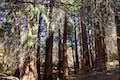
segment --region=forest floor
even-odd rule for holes
[[[79,72],[75,74],[75,73],[72,72],[70,75],[69,79],[67,80],[120,80],[120,70],[118,69],[115,70],[107,71],[100,72],[94,71],[83,74],[84,73],[79,73]],[[0,74],[0,80],[19,80],[19,79],[13,76],[9,76],[2,74]],[[57,79],[52,79],[55,80],[59,80]]]
[[[69,80],[120,80],[120,70],[118,69],[114,69],[116,70],[104,71],[100,72],[94,71],[83,74],[78,72],[77,74],[71,74],[69,78]]]
[[[93,71],[85,73],[82,73],[82,71],[80,71],[77,73],[72,72],[74,71],[70,72],[70,74],[69,79],[67,80],[120,80],[120,69],[118,68],[111,70],[103,71],[99,72],[101,71]],[[0,73],[0,80],[20,80],[16,77],[3,74]],[[56,79],[54,75],[54,79],[51,80],[59,80],[57,76]]]

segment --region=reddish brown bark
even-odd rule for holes
[[[100,70],[101,71],[106,69],[106,62],[107,58],[105,50],[104,35],[103,37],[104,32],[103,28],[101,32],[101,28],[98,21],[95,25],[96,32],[95,33],[95,49],[96,55],[95,66],[96,70]]]
[[[84,23],[85,19],[85,13],[84,8],[85,10],[85,4],[83,0],[82,0],[82,4],[83,4],[80,11],[81,23],[80,21],[81,25],[82,37],[82,42],[81,40],[82,44],[81,43],[82,47],[82,55],[81,53],[82,57],[82,61],[81,59],[82,64],[82,68],[84,72],[86,72],[90,70],[90,62],[89,58],[88,45],[87,41],[88,41],[87,35],[86,26]]]
[[[45,54],[46,52],[45,57],[45,69],[44,80],[52,80],[52,57],[53,43],[53,33],[51,24],[52,22],[52,13],[54,4],[54,0],[50,0],[49,10],[50,8],[49,13],[49,18],[50,22],[48,30],[48,36],[46,40],[46,51]]]
[[[58,66],[59,70],[59,78],[63,79],[62,78],[62,66],[63,56],[63,52],[61,40],[60,28],[59,30],[59,52],[58,50],[59,56],[59,68]]]
[[[44,80],[52,80],[52,56],[53,42],[53,33],[52,31],[49,35],[49,36],[46,40],[46,53],[45,66],[45,71]]]
[[[78,72],[79,70],[79,58],[78,53],[77,40],[77,35],[76,31],[76,27],[75,25],[75,30],[74,34],[75,38],[75,54],[76,58],[74,59],[76,59],[75,68],[75,72]]]
[[[63,40],[63,80],[68,80],[68,65],[67,56],[68,58],[67,49],[67,17],[65,15],[64,27]]]
[[[83,54],[83,60],[82,64],[83,62],[82,67],[85,72],[88,71],[89,71],[90,67],[89,53],[88,50],[87,37],[86,31],[86,27],[81,21],[82,31],[82,40]]]

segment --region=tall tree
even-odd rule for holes
[[[76,59],[75,68],[75,72],[78,72],[79,70],[79,63],[80,65],[79,60],[78,51],[77,38],[77,34],[76,30],[77,28],[75,24],[74,34],[75,38],[75,53]]]
[[[37,33],[39,28],[38,25],[36,30],[35,28],[38,23],[38,20],[36,16],[40,15],[38,13],[38,11],[36,11],[37,7],[36,6],[32,4],[26,5],[22,4],[22,6],[26,6],[27,9],[23,11],[26,17],[26,25],[25,34],[26,32],[25,40],[21,41],[20,48],[21,52],[20,50],[19,59],[20,64],[19,62],[20,75],[20,79],[23,80],[28,80],[26,79],[30,80],[34,80],[38,79],[37,68],[37,63],[36,65],[37,61],[37,55],[36,57],[37,53],[37,48],[38,46],[36,44],[38,40],[37,41],[38,37],[38,33]],[[22,36],[25,35],[24,33]],[[35,37],[33,36],[36,35]],[[30,11],[27,11],[28,10]]]
[[[49,22],[50,22],[48,26],[48,33],[46,41],[46,50],[45,54],[46,52],[45,56],[46,54],[45,63],[45,71],[44,80],[52,80],[52,57],[53,43],[53,37],[52,24],[51,26],[52,20],[52,15],[54,3],[54,0],[50,0],[49,11]]]
[[[38,38],[37,47],[37,56],[36,54],[37,58],[37,68],[38,80],[40,80],[41,79],[40,74],[40,32],[42,21],[42,13],[40,13],[39,16],[39,24],[37,37]]]
[[[64,31],[63,36],[63,80],[68,80],[68,62],[67,59],[68,61],[67,56],[68,58],[67,49],[67,28],[68,24],[67,20],[67,16],[65,14],[64,26],[64,30],[63,33]]]
[[[84,12],[85,6],[85,2],[82,0],[82,4],[83,4],[81,7],[80,15],[81,19],[80,23],[81,21],[81,25],[82,37],[82,47],[83,53],[82,54],[83,58],[82,62],[83,60],[82,65],[82,67],[84,71],[88,71],[90,67],[90,63],[88,50],[88,46],[87,41],[88,41],[87,34],[87,30],[86,32],[87,28],[86,30],[85,19],[85,10]]]
[[[62,47],[61,36],[61,32],[59,27],[59,52],[58,50],[59,56],[59,78],[63,79],[61,78],[63,78],[62,75],[62,66],[63,57],[63,53],[62,49],[63,51]]]
[[[120,65],[120,14],[119,16],[120,10],[120,6],[117,6],[115,9],[115,20],[117,32],[117,44],[118,52],[119,58],[118,56],[119,63],[119,67]]]
[[[103,25],[106,27],[104,27],[105,35],[105,40],[106,50],[107,58],[107,62],[112,62],[110,61],[117,60],[118,59],[117,48],[116,43],[117,45],[117,36],[116,32],[117,34],[115,23],[115,13],[111,5],[111,1],[109,0],[108,0],[104,3],[106,4],[104,9],[107,9],[103,11],[107,12],[103,15],[101,16],[104,16],[104,20],[106,20],[103,22],[107,24]]]
[[[97,22],[96,21],[94,25],[95,29],[95,45],[96,59],[95,63],[96,69],[97,70],[101,71],[106,69],[106,65],[107,57],[106,51],[105,38],[105,29],[104,29],[106,25],[107,27],[106,22],[106,14],[104,14],[106,11],[107,0],[103,0],[100,4],[99,2],[100,6],[98,7],[97,8],[97,4],[95,1],[96,5],[95,3],[96,7],[96,11],[94,12],[99,13],[101,13],[99,15],[95,14],[96,18],[97,16],[98,21]]]
[[[106,58],[104,47],[103,38],[101,37],[104,37],[100,35],[102,34],[100,30],[100,26],[99,22],[95,24],[95,28],[97,32],[95,32],[95,46],[96,58],[95,63],[96,67],[95,65],[97,71],[98,70],[103,70],[107,67],[105,65],[106,61],[105,56]]]

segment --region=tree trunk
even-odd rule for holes
[[[37,75],[36,64],[36,60],[35,56],[36,58],[35,54],[34,49],[35,51],[35,46],[28,46],[27,45],[23,46],[25,48],[23,48],[25,52],[25,54],[24,52],[25,56],[20,56],[23,57],[24,57],[24,62],[21,62],[20,66],[19,64],[20,74],[20,80],[36,80],[37,79]],[[22,61],[22,60],[21,59],[21,61]]]
[[[95,33],[95,49],[96,55],[95,66],[96,70],[100,71],[99,70],[101,71],[106,69],[106,58],[105,47],[104,38],[102,37],[105,37],[101,35],[105,32],[102,31],[101,33],[101,29],[100,24],[98,21],[95,25],[96,32]]]
[[[106,70],[106,66],[107,56],[106,52],[105,37],[105,27],[107,26],[107,22],[108,16],[106,15],[108,15],[107,11],[107,7],[106,9],[108,1],[106,0],[102,0],[101,2],[97,3],[97,1],[95,0],[94,3],[94,9],[95,7],[94,12],[94,23],[93,24],[94,28],[94,32],[95,36],[94,35],[95,43],[95,61],[94,66],[97,71],[101,71]],[[99,4],[99,6],[97,5]]]
[[[72,47],[72,51],[73,63],[73,69],[75,69],[75,64],[76,64],[74,51],[74,45],[72,40],[71,42],[71,46],[72,44],[71,49]],[[76,72],[75,71],[75,73],[76,73]]]
[[[59,68],[58,66],[59,70],[59,78],[62,79],[62,66],[63,54],[62,46],[61,39],[60,28],[59,30],[59,52],[58,50],[59,56]]]
[[[75,38],[75,54],[76,58],[74,59],[76,59],[75,68],[75,72],[78,72],[79,70],[79,58],[78,53],[77,40],[77,35],[76,31],[76,27],[75,25],[75,30],[74,34]]]
[[[67,56],[68,58],[67,49],[67,17],[65,15],[64,27],[63,40],[63,80],[68,80],[68,65]]]
[[[39,24],[37,37],[38,38],[37,47],[37,56],[36,54],[37,60],[37,68],[38,80],[42,79],[41,78],[40,73],[40,32],[42,21],[42,16],[41,18],[42,13],[40,13],[39,16]]]
[[[53,32],[49,33],[49,36],[46,40],[46,53],[45,66],[45,71],[44,80],[52,80],[52,57],[53,43]]]
[[[83,67],[82,67],[84,71],[89,71],[90,65],[89,57],[88,48],[87,40],[86,27],[83,23],[81,23],[82,29],[82,35],[83,49]]]
[[[85,13],[84,9],[86,9],[85,4],[86,3],[82,0],[83,7],[82,5],[80,13],[82,14],[80,15],[81,19],[81,24],[82,38],[82,51],[83,49],[82,58],[83,56],[82,63],[82,67],[83,71],[87,72],[87,71],[91,70],[89,69],[90,67],[90,62],[88,48],[88,42],[87,44],[88,41],[86,27],[85,23],[84,25],[85,19]]]
[[[117,43],[118,53],[119,57],[118,55],[119,65],[120,68],[120,16],[117,14],[115,17],[116,26],[117,30]],[[120,13],[120,10],[119,11]]]
[[[52,20],[52,15],[54,3],[54,0],[50,0],[49,10],[50,8],[49,13],[49,21],[50,23],[48,29],[49,29],[48,32],[48,36],[46,40],[46,51],[45,58],[46,56],[45,63],[45,69],[44,80],[52,80],[52,57],[53,43],[53,37],[52,24],[51,26]]]

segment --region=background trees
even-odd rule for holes
[[[0,5],[0,42],[2,46],[3,51],[5,51],[4,58],[1,62],[1,66],[3,70],[0,72],[4,72],[7,74],[14,75],[18,77],[22,80],[51,80],[59,78],[63,80],[68,80],[71,75],[73,71],[78,72],[73,74],[82,73],[86,73],[90,71],[99,71],[110,70],[110,65],[112,69],[114,64],[116,69],[118,65],[119,55],[119,15],[120,10],[119,1],[117,0],[112,1],[110,0],[68,0],[14,0],[3,1]],[[4,53],[0,53],[2,55]]]

